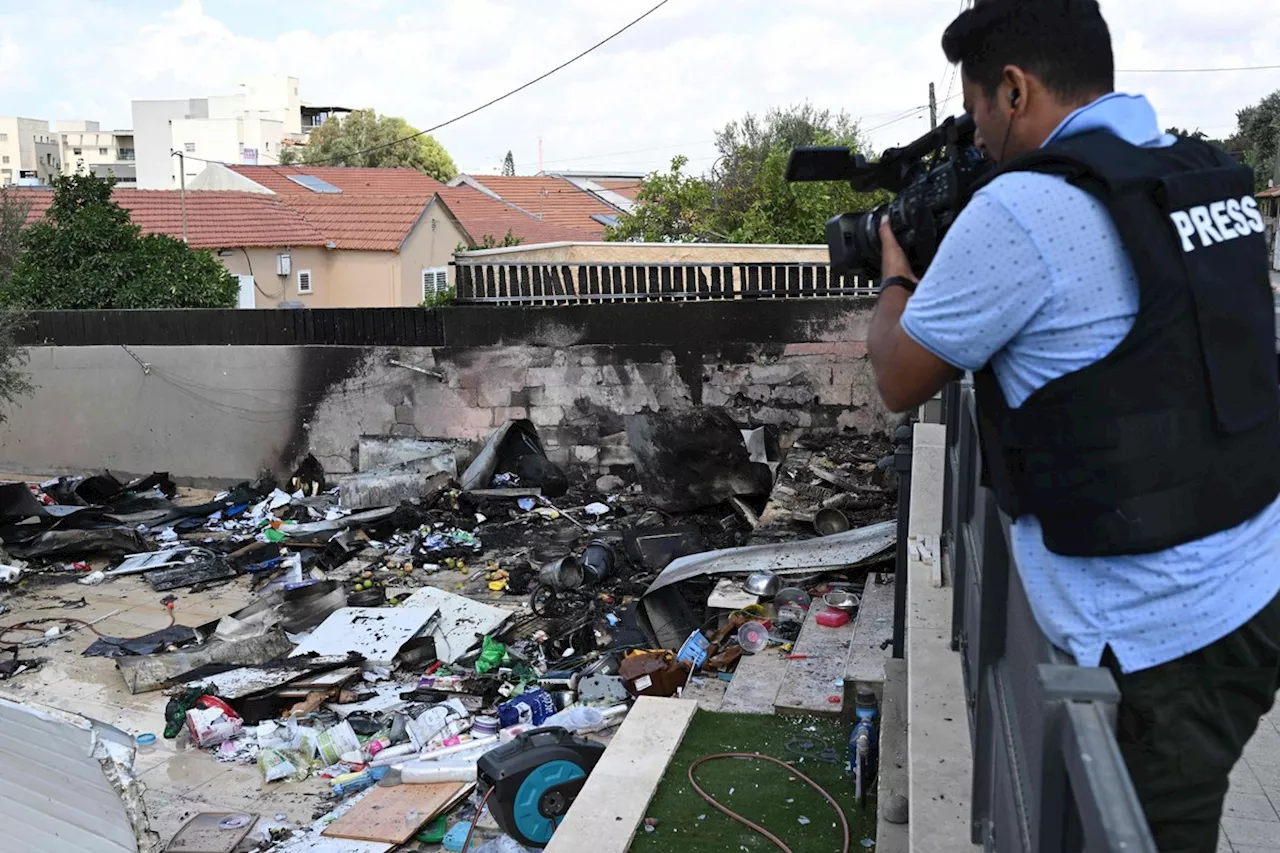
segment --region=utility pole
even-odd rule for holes
[[[936,129],[938,125],[937,114],[937,104],[935,88],[935,84],[930,81],[929,88],[929,104],[931,124],[931,129]]]
[[[182,237],[184,244],[188,242],[187,216],[186,201],[185,178],[185,157],[183,151],[179,150],[171,150],[171,156],[176,155],[179,159],[180,193]]]

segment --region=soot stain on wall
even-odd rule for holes
[[[375,351],[369,347],[316,347],[309,350],[301,360],[297,377],[296,401],[293,417],[289,425],[289,436],[277,465],[281,471],[291,471],[298,461],[309,449],[309,426],[313,421],[320,406],[333,388],[356,375]]]

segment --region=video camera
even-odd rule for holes
[[[970,116],[952,117],[908,146],[887,150],[878,163],[869,163],[845,147],[802,147],[792,151],[786,174],[787,181],[848,181],[856,192],[887,190],[898,194],[891,202],[868,211],[840,214],[827,221],[826,232],[832,269],[834,274],[875,279],[880,277],[882,250],[879,232],[881,219],[888,213],[891,229],[906,252],[914,271],[921,276],[933,258],[941,240],[967,202],[978,181],[995,166],[974,145],[976,126]]]

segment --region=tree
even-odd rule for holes
[[[239,283],[208,250],[193,250],[181,241],[166,235],[142,235],[140,229],[131,223],[128,213],[112,200],[113,179],[81,174],[53,177],[54,200],[42,220],[26,227],[20,240],[21,252],[9,281],[0,286],[0,305],[37,309],[192,308],[233,307],[237,301]]]
[[[1277,157],[1280,152],[1280,89],[1263,98],[1258,104],[1241,109],[1237,114],[1238,130],[1233,140],[1243,152],[1243,161],[1254,168],[1257,188],[1264,189],[1276,180]]]
[[[405,167],[417,169],[443,182],[451,180],[459,173],[453,160],[441,144],[430,135],[420,133],[402,118],[378,115],[373,109],[356,110],[343,118],[332,117],[312,132],[300,155],[302,163],[321,163],[357,167]]]
[[[509,150],[506,154],[503,161],[501,169],[501,176],[511,177],[516,175],[514,160],[512,151]]]
[[[26,322],[20,310],[0,308],[0,423],[6,421],[5,408],[19,397],[30,394],[33,389],[23,368],[28,360],[27,350],[17,344],[17,334]],[[31,205],[29,200],[6,188],[0,188],[0,291],[7,285],[21,252],[21,237]]]
[[[20,397],[28,395],[34,390],[24,370],[28,360],[28,352],[26,348],[18,345],[16,335],[25,324],[25,317],[21,311],[13,309],[2,309],[0,313],[0,424],[6,420],[5,409]]]
[[[720,156],[709,175],[696,178],[682,173],[688,159],[676,157],[669,172],[651,174],[641,183],[636,206],[608,231],[607,239],[620,240],[814,244],[825,242],[825,222],[836,213],[867,209],[889,198],[887,193],[855,194],[845,183],[788,183],[783,177],[792,148],[804,145],[845,145],[858,152],[864,145],[856,126],[845,113],[835,114],[804,104],[782,109],[770,109],[761,119],[749,113],[740,121],[731,122],[715,136]]]
[[[652,173],[641,182],[634,207],[630,213],[620,215],[617,224],[607,229],[606,240],[653,242],[703,242],[728,241],[724,236],[710,231],[712,215],[712,198],[711,185],[705,178],[686,175],[682,171],[689,160],[679,154],[672,161],[669,173]]]
[[[25,225],[31,206],[30,200],[7,188],[0,187],[0,288],[7,284],[20,252],[20,235]]]

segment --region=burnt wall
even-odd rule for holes
[[[792,431],[884,428],[893,420],[878,402],[864,344],[871,305],[853,299],[767,302],[572,306],[560,308],[448,308],[429,313],[435,345],[394,345],[362,325],[374,343],[316,345],[139,344],[134,320],[116,323],[116,343],[33,346],[30,368],[37,392],[10,410],[0,446],[0,471],[40,474],[108,468],[127,474],[166,470],[189,482],[223,483],[253,476],[264,468],[286,473],[300,455],[313,451],[330,472],[352,471],[358,436],[371,433],[482,440],[494,427],[512,418],[529,417],[537,424],[550,454],[562,463],[597,471],[629,461],[622,418],[641,410],[721,406],[743,425],[771,424]],[[182,334],[202,340],[200,326],[183,319]]]

